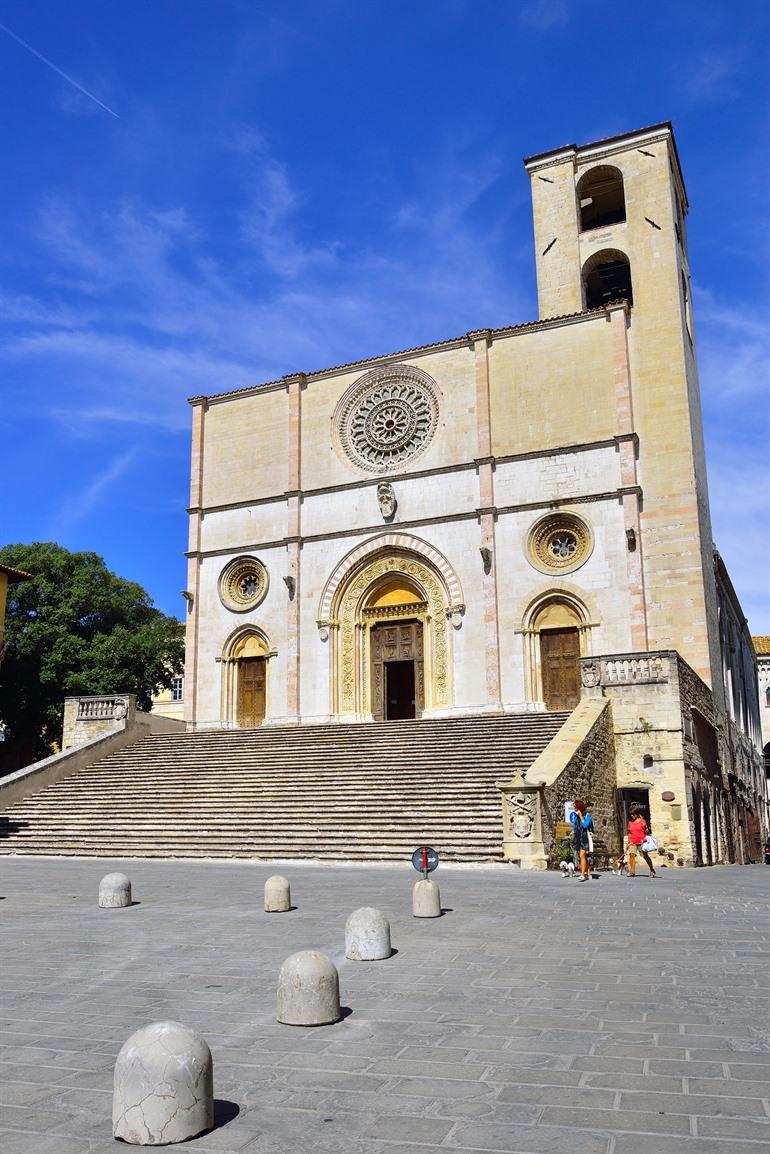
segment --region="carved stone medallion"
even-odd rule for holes
[[[528,535],[526,552],[529,560],[539,571],[547,573],[569,573],[580,567],[590,556],[593,546],[592,533],[586,521],[572,513],[559,511],[542,518],[534,524]]]
[[[384,473],[394,470],[415,457],[427,447],[435,432],[439,417],[439,391],[434,381],[420,370],[408,365],[392,365],[372,371],[353,384],[343,397],[334,416],[334,434],[338,449],[347,460],[367,472]]]
[[[245,612],[259,605],[267,593],[268,583],[267,572],[263,564],[254,557],[242,556],[230,562],[221,573],[219,581],[219,592],[222,603],[230,610],[236,612]]]

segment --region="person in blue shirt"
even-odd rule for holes
[[[588,812],[588,803],[582,799],[578,799],[573,803],[574,807],[570,819],[573,831],[573,847],[578,858],[580,875],[578,881],[588,881],[591,877],[588,861],[588,855],[593,827],[592,815]]]

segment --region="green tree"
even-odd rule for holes
[[[54,542],[10,545],[0,548],[0,562],[31,573],[35,579],[10,586],[5,629],[6,651],[0,669],[0,720],[7,736],[2,760],[6,771],[49,755],[60,741],[64,697],[70,695],[136,693],[139,708],[150,709],[152,694],[171,685],[171,678],[183,670],[184,630],[182,623],[155,608],[149,595],[139,584],[125,580],[110,571],[101,557],[91,552],[72,553]]]

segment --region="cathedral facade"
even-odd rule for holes
[[[540,154],[525,161],[532,191],[539,319],[505,328],[477,330],[433,344],[190,401],[193,409],[185,708],[190,728],[394,719],[505,711],[571,710],[593,683],[585,662],[593,657],[675,651],[712,694],[716,713],[725,713],[723,669],[694,340],[685,218],[688,202],[671,126],[663,124],[615,138]]]

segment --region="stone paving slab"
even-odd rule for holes
[[[765,1154],[770,1147],[770,870],[759,867],[663,872],[657,881],[604,876],[585,886],[554,875],[525,875],[512,868],[439,869],[445,916],[431,921],[411,918],[411,887],[417,875],[408,867],[280,865],[291,880],[295,910],[281,915],[262,913],[262,885],[276,867],[255,863],[6,858],[0,866],[0,1143],[3,1154],[117,1154],[110,1123],[113,1064],[130,1033],[153,1020],[173,1017],[202,1032],[213,1052],[217,1117],[216,1130],[184,1145],[195,1154],[407,1154],[499,1152],[505,1154]],[[302,1029],[275,1022],[276,980],[281,961],[300,948],[321,948],[340,970],[342,1002],[351,1011],[335,1026]],[[390,917],[395,954],[387,962],[353,963],[343,957],[346,915],[361,905],[376,905]],[[115,869],[130,875],[136,905],[104,911],[96,906],[99,879]]]

